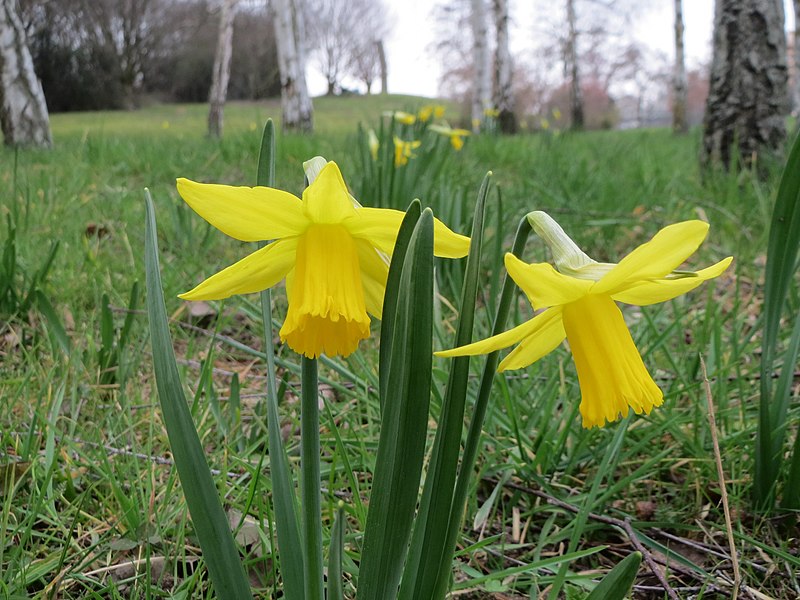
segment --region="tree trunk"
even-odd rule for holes
[[[474,71],[472,104],[471,111],[473,130],[477,133],[480,129],[480,125],[485,115],[485,111],[491,107],[491,84],[490,57],[488,45],[488,27],[485,0],[471,0],[472,6],[471,16],[473,35],[473,49]]]
[[[570,77],[570,99],[571,127],[578,130],[582,129],[585,123],[584,112],[584,105],[578,66],[577,45],[577,30],[574,0],[567,0],[568,37],[566,50],[568,70]]]
[[[675,0],[675,22],[674,26],[675,46],[675,57],[673,87],[673,132],[678,133],[684,133],[688,132],[687,109],[687,99],[688,89],[684,49],[684,28],[682,12],[682,0]]]
[[[793,101],[793,106],[795,114],[800,113],[800,0],[794,0],[793,4],[795,19],[795,28],[793,38],[793,87],[792,91]]]
[[[218,42],[215,57],[210,95],[210,105],[208,119],[208,132],[210,136],[218,138],[222,136],[223,128],[223,110],[226,99],[230,73],[232,50],[233,29],[236,4],[237,0],[224,0],[221,10]]]
[[[493,8],[496,31],[496,38],[494,92],[494,106],[498,111],[499,128],[502,133],[513,134],[517,132],[517,123],[514,111],[514,99],[512,87],[512,61],[509,46],[509,23],[508,0],[493,0]]]
[[[781,0],[716,0],[710,88],[704,121],[704,135],[701,156],[701,164],[721,163],[727,168],[734,166],[737,149],[743,165],[750,165],[761,150],[779,149],[786,136],[784,118],[788,112],[786,48],[783,5]]]
[[[48,147],[52,145],[47,108],[41,84],[35,73],[32,58],[28,48],[24,27],[16,11],[16,0],[0,0],[0,126],[5,144],[10,146],[25,145]]]
[[[376,43],[380,68],[381,86],[381,94],[388,94],[388,74],[387,63],[383,41],[379,39]]]
[[[313,107],[308,92],[305,76],[304,24],[302,11],[298,5],[298,0],[275,0],[273,4],[276,13],[275,28],[281,84],[282,125],[285,130],[294,130],[309,132],[313,131]]]

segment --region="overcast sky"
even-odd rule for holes
[[[389,92],[434,97],[438,95],[438,84],[441,68],[436,57],[428,54],[434,35],[431,13],[432,0],[402,0],[402,10],[396,6],[401,2],[387,2],[392,8],[395,19],[394,27],[386,45],[389,74]],[[688,68],[710,61],[714,0],[685,0],[683,4],[687,63]],[[651,5],[635,22],[634,36],[637,40],[670,57],[674,56],[674,40],[673,36],[674,0],[652,0]],[[529,38],[533,35],[535,15],[529,7],[534,3],[522,0],[511,0],[511,39],[512,53],[516,54],[530,47]],[[327,89],[325,80],[311,62],[308,75],[310,91],[313,96],[324,94]],[[793,9],[789,0],[784,0],[788,30],[794,30]]]

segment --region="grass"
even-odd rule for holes
[[[37,285],[52,311],[38,304],[0,322],[0,597],[123,598],[208,597],[207,581],[168,448],[154,388],[145,320],[131,292],[143,280],[144,186],[150,189],[156,205],[166,300],[192,410],[220,492],[246,554],[246,567],[259,597],[274,597],[277,583],[266,455],[259,311],[255,298],[236,298],[194,316],[175,295],[250,251],[212,229],[183,205],[174,190],[175,177],[252,186],[263,120],[278,113],[276,103],[229,105],[222,141],[205,138],[206,106],[154,106],[135,112],[53,115],[54,151],[0,150],[0,248],[6,236],[6,215],[16,224],[16,288],[24,290],[57,239],[60,243],[52,267]],[[436,208],[456,230],[465,231],[470,204],[486,171],[492,170],[502,198],[489,209],[485,266],[487,290],[480,299],[475,338],[486,334],[495,301],[487,286],[499,275],[498,249],[507,249],[519,218],[533,208],[550,212],[592,257],[614,261],[669,222],[700,217],[712,222],[710,237],[692,261],[697,267],[734,254],[734,268],[718,280],[668,304],[624,309],[635,339],[667,399],[662,409],[601,430],[582,431],[577,413],[579,391],[572,359],[563,347],[527,369],[498,376],[486,421],[479,479],[470,496],[453,587],[470,597],[537,598],[555,581],[558,565],[535,567],[568,548],[597,551],[569,565],[563,597],[583,598],[587,583],[633,550],[625,530],[594,515],[629,524],[657,560],[669,556],[668,579],[682,597],[730,597],[724,579],[732,575],[699,362],[704,357],[710,378],[744,582],[771,598],[794,598],[800,593],[796,518],[764,519],[750,510],[749,487],[757,413],[760,298],[767,229],[779,169],[767,178],[698,173],[699,131],[679,138],[664,130],[473,138],[451,162]],[[322,415],[324,513],[332,518],[338,498],[345,499],[347,515],[345,571],[352,574],[363,525],[379,425],[375,342],[345,360],[320,367],[326,402]],[[404,97],[318,99],[315,103],[317,134],[278,137],[277,187],[298,193],[302,185],[301,162],[318,153],[340,163],[346,180],[355,174],[356,123],[374,124],[383,110],[413,108],[423,100]],[[277,359],[282,371],[282,431],[295,469],[299,460],[299,363],[286,348],[279,347]],[[637,598],[665,597],[652,575],[643,566],[633,595]],[[460,283],[459,266],[440,264],[439,286],[450,300]],[[449,344],[456,315],[448,302],[442,302],[437,345]],[[545,261],[544,245],[532,238],[525,258]],[[511,311],[514,324],[531,315],[522,297]],[[446,376],[435,364],[434,384],[440,390]],[[583,509],[581,519],[552,499]],[[799,407],[793,406],[788,421],[796,424]]]

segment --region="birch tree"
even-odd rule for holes
[[[793,0],[793,5],[795,20],[795,25],[793,37],[793,67],[794,65],[792,97],[794,111],[797,113],[800,109],[800,0]]]
[[[568,74],[570,83],[570,103],[571,123],[573,129],[583,129],[585,120],[584,115],[584,104],[578,62],[578,33],[575,6],[575,0],[566,0],[566,5],[568,32],[565,51],[565,68]]]
[[[729,169],[732,165],[735,145],[744,165],[749,165],[761,151],[779,148],[785,139],[786,132],[784,119],[788,111],[786,48],[783,4],[781,0],[716,0],[710,87],[706,108],[701,158],[702,164],[720,163]]]
[[[298,0],[275,0],[273,4],[276,15],[275,28],[281,84],[282,125],[285,130],[296,130],[310,133],[313,129],[313,108],[308,91],[305,75],[305,31],[302,11]]]
[[[473,36],[473,62],[474,66],[473,89],[471,111],[473,130],[478,132],[486,110],[491,108],[491,78],[487,15],[485,0],[471,0],[471,20]]]
[[[47,108],[41,84],[34,71],[33,61],[28,46],[24,27],[16,10],[16,0],[0,0],[0,126],[5,144],[10,146],[29,145],[48,147],[52,145]]]
[[[208,132],[211,137],[221,137],[223,130],[223,110],[226,99],[230,75],[233,40],[233,27],[237,0],[223,0],[221,8],[218,40],[212,76],[212,83],[209,98]]]
[[[509,15],[508,0],[493,0],[493,9],[496,32],[496,47],[495,52],[493,102],[494,106],[499,112],[498,119],[501,133],[516,134],[517,126],[512,85],[513,66],[509,46]]]
[[[684,133],[688,132],[687,107],[687,99],[688,89],[684,48],[684,28],[682,10],[682,0],[675,0],[675,22],[674,27],[675,49],[675,58],[673,80],[673,132],[678,133]]]

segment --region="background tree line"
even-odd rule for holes
[[[134,107],[145,94],[163,101],[202,102],[208,100],[218,29],[220,5],[205,0],[20,0],[20,6],[37,74],[41,81],[50,111],[90,110]],[[233,58],[227,97],[235,99],[255,99],[280,95],[280,82],[274,36],[263,34],[273,28],[271,12],[244,2],[235,16],[236,35],[233,40]]]

